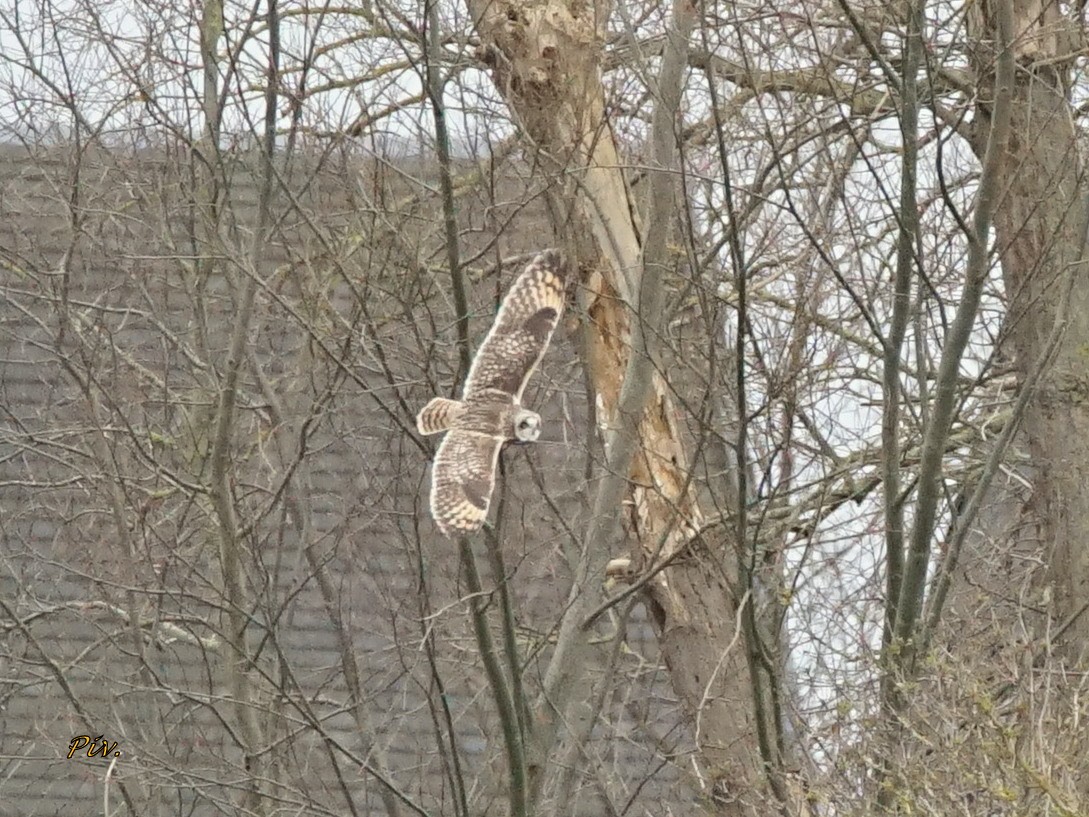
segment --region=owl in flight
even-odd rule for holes
[[[525,386],[546,350],[564,307],[566,262],[559,250],[546,250],[538,254],[513,283],[499,309],[493,325],[477,351],[459,401],[435,397],[416,416],[418,432],[425,435],[447,432],[439,447],[433,463],[430,505],[432,516],[444,536],[469,534],[482,526],[487,514],[495,482],[499,451],[506,442],[529,443],[539,439],[541,416],[520,405]]]

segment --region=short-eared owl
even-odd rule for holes
[[[566,263],[560,251],[548,249],[538,254],[515,280],[500,307],[492,327],[477,352],[469,372],[460,401],[435,397],[417,414],[417,427],[421,434],[448,432],[438,449],[433,466],[430,505],[433,518],[444,535],[453,536],[479,530],[486,518],[494,486],[498,456],[504,442],[529,443],[537,440],[540,433],[540,415],[521,406],[521,399],[527,382],[547,348],[564,306]]]

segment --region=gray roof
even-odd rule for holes
[[[182,154],[86,151],[77,166],[72,148],[0,150],[0,601],[0,816],[101,813],[104,788],[118,814],[199,815],[235,814],[248,775],[235,738],[239,714],[228,681],[226,613],[214,510],[206,492],[216,390],[236,312],[237,283],[245,274],[258,191],[243,157],[230,171],[217,271],[206,280],[193,266],[194,189]],[[456,364],[451,306],[436,203],[422,167],[391,168],[346,154],[280,168],[298,211],[277,197],[275,228],[256,259],[262,285],[240,390],[230,481],[244,538],[249,649],[260,656],[250,675],[258,724],[268,740],[258,760],[272,814],[383,814],[378,785],[357,763],[374,746],[400,788],[432,814],[456,813],[437,733],[446,729],[436,678],[442,679],[473,814],[504,814],[501,736],[460,595],[457,548],[434,530],[426,513],[427,453],[410,433],[412,414],[433,392],[449,393]],[[569,580],[561,550],[585,522],[586,420],[584,382],[570,329],[563,327],[526,397],[545,417],[544,443],[504,454],[503,555],[526,638],[548,652],[546,634],[558,619]],[[689,743],[641,606],[627,626],[627,651],[593,743],[579,813],[608,814],[601,792],[629,814],[687,814],[684,756]],[[475,272],[552,241],[534,168],[512,164],[458,199],[462,249]],[[314,566],[320,565],[358,662],[366,736],[353,717],[337,636]],[[473,337],[479,339],[516,267],[472,278]],[[64,757],[79,734],[118,742],[119,759]],[[535,693],[544,662],[530,661],[525,684]],[[394,221],[380,210],[416,196]],[[424,636],[434,635],[435,673]]]

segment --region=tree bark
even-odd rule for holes
[[[1035,468],[1034,493],[1027,510],[1046,553],[1048,589],[1043,594],[1051,596],[1053,617],[1058,625],[1077,615],[1063,639],[1065,654],[1076,662],[1085,660],[1089,646],[1089,615],[1079,615],[1089,597],[1089,440],[1089,267],[1083,261],[1086,214],[1086,188],[1069,97],[1070,49],[1056,5],[1043,10],[1037,0],[1016,0],[1014,31],[1019,70],[1014,89],[1012,126],[1004,166],[1007,192],[997,204],[995,228],[1008,302],[1005,334],[1023,379],[1040,360],[1057,317],[1065,322],[1065,333],[1050,368],[1043,374],[1026,412],[1025,430]],[[984,74],[977,110],[984,131],[989,119],[989,74]],[[985,19],[979,46],[990,41]],[[1058,314],[1069,289],[1070,301],[1062,315]]]
[[[1015,693],[1027,708],[1020,712],[1017,756],[1028,756],[1023,774],[1033,780],[1029,747],[1037,730],[1048,730],[1043,744],[1062,743],[1080,762],[1055,765],[1050,774],[1082,798],[1089,796],[1089,776],[1083,769],[1089,741],[1083,728],[1070,733],[1070,748],[1064,745],[1064,723],[1077,722],[1079,682],[1061,681],[1056,688],[1067,691],[1054,701],[1032,691],[1048,677],[1070,679],[1069,670],[1084,670],[1089,662],[1089,481],[1089,267],[1086,263],[1087,187],[1070,102],[1071,37],[1056,4],[1014,0],[1014,43],[1018,66],[1012,104],[1012,128],[1003,163],[1004,193],[995,210],[994,226],[1008,304],[1001,342],[1016,364],[1021,384],[1040,366],[1058,329],[1060,338],[1049,366],[1044,367],[1026,409],[1021,431],[1027,439],[1030,489],[1019,520],[1010,525],[1012,546],[1029,556],[1018,565],[1043,564],[1029,577],[1034,590],[1028,608],[1041,611],[1032,647],[990,655],[1020,656],[1021,670],[993,694]],[[977,106],[980,134],[989,126],[992,79],[988,50],[993,34],[985,3],[981,15],[971,17],[980,83]],[[1022,608],[993,629],[993,642],[1014,641],[1026,614]],[[993,617],[999,617],[1003,599],[1017,584],[1020,567],[1002,578],[1002,592],[991,599]],[[995,554],[983,554],[983,573]]]
[[[481,56],[492,68],[494,80],[523,130],[553,170],[575,176],[573,209],[589,226],[595,258],[581,257],[590,337],[585,361],[597,399],[599,416],[608,426],[623,421],[617,411],[632,340],[631,321],[651,318],[638,313],[639,278],[646,247],[607,118],[600,62],[610,5],[602,0],[591,6],[545,2],[467,0],[484,44]],[[690,544],[703,519],[689,475],[689,458],[664,378],[654,371],[631,462],[623,519],[633,550],[628,579],[681,552],[686,558],[660,572],[647,583],[645,596],[655,622],[663,656],[695,732],[700,751],[698,775],[712,813],[727,815],[766,813],[767,802],[752,718],[754,695],[746,659],[746,643],[738,636],[737,604],[722,566],[737,563],[733,547],[720,541]],[[599,542],[589,542],[600,551],[589,555],[586,580],[578,581],[565,619],[593,609],[602,596],[593,590],[601,581],[609,555]],[[563,649],[565,637],[577,628],[562,628],[554,661],[566,664],[561,671],[577,673],[582,670]],[[653,200],[648,207],[648,223],[662,224]],[[686,3],[678,12],[695,17],[695,9]],[[538,752],[552,750],[548,739]]]

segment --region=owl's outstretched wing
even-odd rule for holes
[[[439,447],[433,465],[430,504],[432,517],[443,534],[449,537],[471,533],[482,526],[487,514],[495,482],[497,460],[504,438],[455,429],[448,432]]]
[[[492,326],[477,352],[466,382],[463,397],[469,399],[492,390],[499,390],[520,400],[526,384],[547,348],[564,306],[566,265],[563,255],[557,250],[545,250],[536,256],[514,282],[503,301]]]
[[[465,411],[465,406],[462,402],[435,396],[417,415],[416,421],[417,429],[421,434],[428,435],[440,433],[453,427]]]

